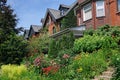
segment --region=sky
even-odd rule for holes
[[[16,14],[18,19],[19,19],[17,26],[18,27],[24,27],[25,29],[29,29],[30,25],[42,25],[40,21],[42,17],[43,18],[44,18],[47,8],[58,9],[59,5],[61,4],[70,5],[77,0],[6,0],[8,1],[7,3],[9,6],[10,4],[13,10],[14,8],[14,13]]]

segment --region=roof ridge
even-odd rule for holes
[[[49,10],[59,11],[60,13],[60,10],[52,9],[53,8],[48,8],[48,10]]]

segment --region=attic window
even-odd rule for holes
[[[61,10],[61,15],[64,15],[64,10]]]
[[[118,1],[118,10],[120,13],[120,0],[116,0]]]

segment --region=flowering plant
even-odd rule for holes
[[[41,61],[43,61],[39,58],[41,57],[39,57],[35,59],[33,63],[34,63],[35,66],[40,66],[41,65]]]
[[[68,59],[70,56],[68,54],[64,54],[63,57],[64,59]]]
[[[43,73],[47,75],[51,73],[53,74],[57,72],[59,70],[59,66],[55,65],[57,66],[49,66],[45,68],[42,68]]]

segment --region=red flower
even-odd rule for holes
[[[42,69],[44,74],[48,75],[48,72],[49,74],[52,69],[52,66],[48,66],[50,67],[44,68]]]
[[[43,73],[47,75],[50,73],[56,73],[58,71],[59,67],[57,66],[50,66],[46,68],[42,68]]]

